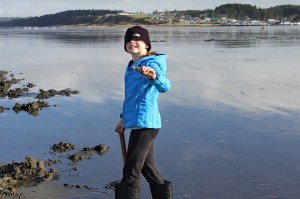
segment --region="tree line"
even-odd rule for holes
[[[69,25],[87,24],[92,25],[103,25],[124,24],[129,23],[152,24],[156,24],[155,20],[151,20],[149,16],[140,17],[136,17],[133,15],[116,15],[124,11],[120,10],[70,10],[68,11],[61,12],[54,14],[43,15],[39,17],[19,18],[12,18],[12,20],[4,20],[0,21],[0,26],[46,26]],[[201,17],[220,17],[233,18],[238,20],[242,20],[248,18],[255,20],[266,21],[269,19],[276,19],[280,20],[287,18],[291,21],[296,22],[300,22],[300,5],[283,5],[267,8],[266,9],[258,8],[254,5],[246,4],[226,4],[218,6],[214,9],[199,10],[171,11],[166,11],[165,14],[180,17],[180,16]]]
[[[269,19],[274,19],[281,20],[287,18],[293,21],[300,21],[300,5],[282,5],[268,8],[264,9],[248,4],[225,4],[220,6],[219,6],[214,9],[209,9],[200,11],[194,10],[180,11],[176,11],[177,14],[194,17],[198,17],[202,15],[206,15],[210,17],[217,17],[222,18],[220,17],[233,18],[239,20],[244,20],[245,18],[249,18],[255,20],[266,21]]]
[[[67,10],[69,11],[65,11],[54,14],[49,14],[38,17],[21,18],[10,20],[12,21],[7,21],[0,23],[0,26],[48,26],[67,25],[86,24],[96,20],[99,16],[104,16],[112,14],[116,14],[122,12],[124,12],[120,10]]]

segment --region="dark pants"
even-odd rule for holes
[[[139,189],[140,185],[139,183],[140,177],[141,172],[148,182],[152,184],[164,184],[164,181],[161,175],[157,169],[155,165],[154,156],[154,151],[153,142],[159,131],[159,129],[136,129],[131,131],[129,139],[127,154],[127,159],[126,164],[123,169],[123,177],[121,182],[126,186],[135,189]]]

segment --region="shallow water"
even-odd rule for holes
[[[300,156],[299,152],[300,130],[300,94],[299,90],[300,82],[299,54],[300,46],[300,26],[282,26],[278,27],[267,27],[263,30],[259,27],[149,27],[152,40],[152,49],[168,55],[168,76],[173,86],[168,93],[160,95],[160,108],[163,120],[163,127],[155,143],[158,167],[166,179],[173,182],[174,198],[208,198],[212,199],[227,198],[234,199],[285,198],[289,199],[298,198],[300,191]],[[51,145],[62,140],[67,140],[80,147],[104,144],[113,149],[104,156],[96,156],[91,160],[86,160],[78,163],[79,170],[73,173],[60,173],[61,177],[56,183],[60,185],[64,183],[85,184],[98,187],[105,193],[78,190],[69,198],[114,198],[112,191],[103,188],[107,183],[121,178],[122,158],[117,134],[113,132],[121,108],[123,95],[123,74],[130,56],[123,51],[123,35],[127,27],[100,27],[92,28],[4,29],[0,29],[0,70],[12,71],[17,78],[25,78],[22,84],[31,82],[37,85],[34,89],[63,89],[68,88],[80,90],[80,94],[69,97],[57,97],[46,100],[51,104],[60,105],[41,110],[38,116],[34,117],[24,112],[16,114],[11,110],[0,114],[0,162],[22,161],[26,155],[31,155],[39,159],[46,159],[53,156],[49,153]],[[27,103],[34,100],[29,97],[10,100],[6,98],[0,100],[0,106],[12,107],[17,102]],[[147,183],[142,179],[142,198],[150,198]],[[57,167],[67,170],[73,166],[64,164]]]

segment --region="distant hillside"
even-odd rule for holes
[[[116,25],[133,24],[144,24],[148,25],[153,24],[155,23],[151,16],[147,15],[109,15],[107,16],[100,16],[89,24],[92,25]]]
[[[258,8],[255,6],[247,4],[226,4],[220,6],[215,9],[215,14],[219,16],[225,16],[229,18],[242,19],[246,18],[244,17],[250,17],[248,18],[255,19],[265,21],[268,19],[277,19],[279,20],[285,18],[290,18],[292,21],[294,17],[298,15],[300,16],[300,5],[296,6],[297,5],[284,5],[272,7],[265,9]]]
[[[220,17],[232,18],[240,20],[247,18],[264,21],[271,19],[281,20],[286,18],[294,22],[300,22],[300,5],[284,5],[272,7],[264,9],[258,8],[256,6],[248,4],[225,4],[219,6],[214,9],[202,10],[168,11],[162,12],[153,12],[156,17],[148,15],[123,15],[123,10],[73,10],[52,14],[45,15],[38,17],[7,19],[9,18],[0,18],[0,26],[11,27],[40,26],[38,27],[50,26],[73,25],[112,25],[135,24],[148,24],[167,23],[179,21],[179,19],[187,17],[207,17],[211,18],[216,17],[222,18]],[[163,16],[166,18],[162,21],[157,20],[158,16]]]
[[[92,23],[102,17],[109,15],[114,15],[124,11],[110,10],[69,10],[71,11],[66,11],[54,14],[42,15],[44,16],[37,17],[23,18],[15,19],[13,20],[0,23],[0,26],[48,26],[67,25],[88,24]]]
[[[280,20],[284,18],[288,18],[292,21],[299,22],[300,20],[300,5],[283,5],[267,8],[266,9],[258,8],[254,5],[246,4],[226,4],[218,6],[214,9],[200,10],[196,10],[174,11],[169,12],[180,16],[188,16],[195,17],[204,16],[213,17],[217,17],[221,18],[222,17],[231,18],[239,20],[242,20],[246,18],[250,18],[256,20],[266,21],[269,19],[276,19]]]
[[[18,18],[12,17],[0,17],[0,22],[4,22],[11,21],[15,19],[19,19]]]

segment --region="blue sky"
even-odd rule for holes
[[[264,8],[272,7],[272,6],[288,4],[300,5],[300,0],[252,0],[250,4],[248,0],[211,0],[207,1],[191,0],[0,0],[0,17],[19,17],[40,16],[46,14],[52,14],[63,11],[67,10],[88,9],[101,9],[122,10],[130,12],[144,11],[145,12],[151,12],[155,10],[161,11],[168,10],[186,10],[190,9],[197,10],[209,9],[213,9],[217,6],[228,3],[236,3],[256,5],[257,7]]]

